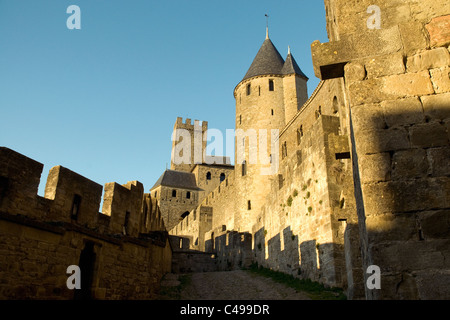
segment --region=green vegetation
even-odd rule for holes
[[[293,197],[296,197],[298,194],[298,192],[296,188],[293,192]]]
[[[191,284],[191,274],[182,274],[184,275],[179,275],[178,280],[181,283],[177,286],[175,286],[161,287],[161,288],[157,296],[156,300],[180,300],[181,298],[181,294],[182,290]]]
[[[287,274],[281,272],[275,271],[265,268],[260,267],[256,264],[252,264],[248,270],[256,274],[266,277],[270,278],[279,283],[285,284],[287,286],[296,289],[294,290],[305,292],[311,299],[316,300],[346,300],[346,297],[342,289],[338,288],[327,288],[323,285],[317,282],[314,282],[308,279],[299,279]]]
[[[302,191],[305,191],[306,190],[308,186],[305,184],[302,186]]]
[[[308,208],[308,209],[309,214],[312,210],[312,207],[310,205]]]
[[[310,196],[311,195],[309,191],[306,193],[306,198],[307,200]]]
[[[293,199],[290,195],[289,198],[287,200],[287,205],[290,207],[292,205]]]

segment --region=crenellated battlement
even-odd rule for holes
[[[50,169],[46,183],[44,198],[37,194],[43,168],[42,164],[6,147],[0,147],[0,211],[33,219],[41,222],[74,224],[106,234],[133,237],[138,237],[142,233],[147,233],[151,231],[165,231],[164,225],[156,201],[152,201],[150,195],[146,194],[147,202],[144,196],[144,189],[143,184],[137,181],[131,181],[123,185],[113,182],[105,184],[104,189],[102,212],[99,212],[103,189],[101,185],[82,176],[62,166],[56,166]]]
[[[192,121],[190,118],[186,118],[184,122],[182,117],[177,117],[176,124],[175,122],[174,129],[179,128],[183,129],[192,130],[196,127],[201,127],[203,132],[205,132],[207,130],[208,126],[208,122],[206,121],[201,121],[201,125],[200,122],[200,120],[194,120],[193,124]]]

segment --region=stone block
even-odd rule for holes
[[[410,214],[396,214],[387,213],[383,214],[374,214],[366,217],[366,223],[369,243],[378,243],[388,241],[403,241],[416,240],[418,232],[417,223],[415,217]]]
[[[346,64],[344,68],[345,79],[347,82],[360,81],[364,80],[364,79],[366,75],[366,71],[363,64],[355,62],[351,62],[347,64]]]
[[[405,73],[405,67],[403,59],[403,55],[400,53],[395,53],[395,54],[376,57],[367,61],[365,64],[365,69],[367,72],[367,78],[376,78],[389,75],[392,75]]]
[[[326,43],[320,43],[320,41],[314,41],[311,46],[313,63],[316,76],[322,79],[328,79],[341,76],[336,70],[336,66],[342,66],[350,61],[360,59],[367,58],[376,55],[386,55],[398,52],[402,49],[402,43],[399,30],[396,26],[388,29],[363,31],[347,35],[343,35],[339,41],[334,41]]]
[[[383,84],[383,92],[388,95],[393,96],[400,97],[413,96],[433,94],[434,90],[433,86],[431,82],[430,75],[428,71],[423,71],[416,73],[410,73],[385,77],[385,80]]]
[[[447,208],[449,203],[450,181],[447,177],[441,177],[439,178],[434,178],[410,180],[400,180],[388,182],[380,182],[376,184],[363,184],[363,189],[364,203],[366,211],[366,215],[384,213],[400,213],[441,208]]]
[[[450,286],[447,284],[450,283],[450,273],[448,270],[438,269],[428,269],[426,270],[421,270],[414,273],[414,277],[416,280],[419,296],[418,298],[422,300],[441,300],[445,297],[450,296]]]
[[[416,73],[411,73],[395,75],[379,78],[370,79],[362,81],[356,81],[348,84],[348,89],[352,105],[358,105],[366,103],[379,103],[385,100],[393,100],[413,96],[434,94],[434,90],[428,70]]]
[[[421,97],[422,102],[425,115],[430,119],[443,120],[450,118],[450,93],[441,94]]]
[[[434,121],[429,123],[420,124],[410,127],[410,139],[412,147],[419,147],[423,148],[445,146],[448,144],[448,136],[447,132],[446,127],[438,122]]]
[[[427,150],[427,154],[431,169],[432,176],[445,176],[450,175],[450,147],[446,147],[438,148],[431,148]]]
[[[441,47],[439,48],[433,49],[422,52],[415,55],[407,58],[407,72],[416,72],[435,68],[444,67],[450,65],[450,56],[449,51],[445,48]]]
[[[394,100],[389,100],[385,101],[381,104],[383,108],[385,120],[387,125],[391,127],[399,125],[407,125],[411,124],[424,122],[425,118],[423,112],[422,105],[420,101],[417,97],[412,97],[410,98]]]
[[[430,40],[430,44],[432,47],[436,47],[448,45],[450,42],[450,15],[447,15],[439,17],[433,18],[430,23],[425,26],[428,32]],[[448,6],[448,1],[447,4]]]
[[[370,130],[360,131],[355,137],[355,142],[357,151],[360,155],[364,154],[368,154],[379,153],[404,149],[408,149],[410,146],[406,130],[399,128],[393,128],[395,129]]]
[[[380,104],[366,104],[352,107],[351,112],[352,121],[355,132],[358,132],[363,130],[367,130],[382,129],[386,127],[383,111]]]
[[[450,239],[450,210],[440,210],[436,211],[423,212],[418,213],[418,220],[421,230],[423,239],[427,240],[434,239]]]
[[[445,67],[441,68],[431,69],[430,72],[431,78],[435,92],[438,93],[443,93],[450,92],[450,67]]]
[[[377,78],[373,79],[369,79],[364,81],[356,81],[348,83],[348,90],[350,97],[350,101],[353,106],[364,104],[370,104],[379,103],[383,101],[398,98],[394,95],[391,95],[383,91],[383,78]]]
[[[428,162],[426,151],[422,149],[411,149],[399,151],[394,153],[392,161],[392,180],[410,179],[427,176],[429,167]]]
[[[408,22],[399,24],[398,27],[401,35],[403,51],[404,54],[409,55],[413,54],[421,50],[428,48],[428,41],[426,32],[423,27],[423,25],[419,22],[410,21]]]
[[[376,153],[378,154],[362,155],[359,158],[359,166],[361,181],[364,183],[373,182],[386,181],[390,180],[391,172],[391,158],[389,153]]]

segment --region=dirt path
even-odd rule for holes
[[[271,279],[257,275],[248,271],[239,270],[233,271],[196,273],[186,275],[189,279],[185,285],[180,284],[181,277],[187,277],[184,275],[179,275],[171,274],[167,275],[161,284],[163,290],[167,292],[166,288],[174,288],[178,289],[176,297],[172,294],[164,298],[170,299],[193,300],[309,300],[309,298],[304,292],[298,292],[294,289],[282,284],[276,282]]]

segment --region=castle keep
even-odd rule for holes
[[[310,44],[315,74],[321,81],[308,98],[306,77],[290,49],[283,59],[268,33],[248,70],[234,88],[236,130],[245,134],[236,136],[234,166],[228,157],[206,156],[208,122],[178,118],[175,123],[171,165],[145,194],[143,184],[135,180],[126,184],[109,183],[104,186],[103,207],[99,213],[103,187],[61,166],[50,169],[44,197],[36,195],[43,165],[3,146],[0,151],[0,298],[77,298],[66,286],[66,267],[79,264],[88,275],[84,296],[105,299],[153,299],[161,278],[167,272],[230,270],[255,264],[330,286],[343,287],[349,299],[450,299],[450,32],[450,2],[442,0],[367,1],[363,0],[325,0],[328,42]],[[371,266],[378,266],[381,273],[381,289],[369,288],[366,284]],[[178,147],[184,138],[190,141],[188,154]],[[271,138],[272,129],[278,133],[274,142]],[[256,162],[250,156],[256,152],[259,156]],[[184,162],[175,161],[177,156],[188,160]]]

